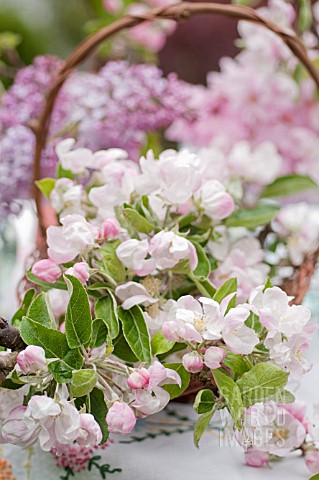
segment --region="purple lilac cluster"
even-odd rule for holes
[[[193,87],[181,81],[172,73],[166,79],[155,65],[130,65],[126,62],[111,62],[101,69],[99,73],[75,73],[67,81],[59,95],[52,118],[48,145],[42,160],[42,176],[52,175],[57,160],[54,148],[57,142],[66,136],[75,138],[78,146],[84,146],[95,150],[117,147],[126,149],[131,159],[137,160],[141,149],[145,144],[148,132],[168,128],[175,119],[188,117],[190,113],[189,104]],[[0,217],[13,210],[15,200],[29,198],[32,184],[32,164],[35,138],[31,128],[31,122],[40,116],[43,107],[45,95],[62,63],[59,59],[51,57],[37,57],[32,65],[21,70],[17,76],[14,85],[2,96],[0,106]]]
[[[131,158],[136,160],[146,139],[146,133],[167,127],[178,118],[188,116],[188,105],[191,94],[191,86],[179,80],[175,74],[170,74],[167,78],[163,77],[162,72],[154,65],[130,65],[125,61],[107,63],[98,74],[79,73],[70,78],[65,87],[70,108],[67,108],[69,114],[65,121],[66,125],[75,126],[78,145],[85,146],[94,150],[112,147],[117,147],[125,149]]]
[[[62,64],[61,60],[51,56],[37,57],[32,65],[22,69],[17,74],[14,85],[6,92],[2,96],[0,100],[0,217],[6,215],[10,210],[17,211],[19,200],[29,198],[32,180],[32,162],[35,138],[31,128],[32,121],[39,117],[43,108],[45,96],[57,72]],[[44,153],[43,170],[44,174],[52,170],[51,156],[49,151]],[[57,123],[55,117],[52,123]]]

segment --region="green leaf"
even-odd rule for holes
[[[102,260],[102,269],[103,267],[102,273],[104,273],[114,281],[118,284],[122,284],[125,279],[125,267],[118,258],[116,254],[116,250],[118,246],[122,243],[118,240],[111,242],[109,242],[99,250]]]
[[[175,384],[171,384],[165,385],[163,387],[170,395],[171,400],[180,396],[187,388],[189,384],[190,380],[190,374],[184,367],[181,363],[165,363],[163,367],[171,369],[178,373],[181,379],[181,387]]]
[[[272,288],[273,286],[271,281],[269,277],[268,277],[263,290],[263,294],[268,288]]]
[[[61,384],[63,383],[67,383],[71,382],[73,369],[64,362],[65,361],[55,360],[57,361],[50,362],[48,366],[49,371],[51,372],[56,382]]]
[[[58,280],[57,282],[53,283],[45,282],[39,279],[33,275],[31,271],[28,271],[26,274],[28,280],[35,284],[40,285],[43,291],[48,291],[52,289],[54,289],[67,290],[67,286],[63,280]]]
[[[48,198],[49,198],[51,193],[55,186],[56,180],[57,179],[49,178],[44,178],[35,182],[37,186],[47,199]]]
[[[83,361],[78,349],[72,350],[69,348],[65,334],[57,330],[51,329],[31,319],[24,317],[21,323],[20,332],[22,339],[29,345],[36,345],[40,346],[45,350],[46,358],[57,358],[62,360],[71,367],[77,369],[81,368]]]
[[[151,223],[139,213],[135,210],[132,208],[124,208],[123,210],[123,214],[125,218],[132,226],[137,232],[145,233],[149,233],[154,230],[154,225]]]
[[[151,348],[149,332],[145,320],[142,310],[139,306],[135,306],[128,310],[124,310],[121,306],[118,310],[118,316],[121,321],[123,330],[123,334],[130,348],[136,357],[142,362],[149,364],[151,363]]]
[[[28,313],[28,317],[37,322],[50,328],[56,329],[57,328],[55,319],[46,295],[47,294],[43,292],[36,297],[31,304]]]
[[[27,290],[24,296],[22,303],[20,307],[15,313],[12,318],[11,323],[14,326],[18,326],[24,316],[27,316],[27,313],[30,306],[36,293],[35,288],[30,288],[32,289]]]
[[[74,180],[75,177],[72,171],[70,170],[63,169],[62,165],[59,163],[58,162],[57,169],[57,177],[58,179],[63,178],[68,178],[72,180]]]
[[[93,321],[92,326],[92,335],[90,343],[90,348],[97,348],[103,345],[106,341],[108,334],[108,329],[105,323],[102,319],[98,318]]]
[[[157,356],[160,362],[163,363],[163,360],[167,357],[174,353],[184,350],[187,348],[187,345],[183,343],[176,342],[172,348],[167,352],[163,354],[158,354]]]
[[[120,330],[119,334],[113,343],[113,354],[122,360],[129,363],[133,363],[138,362],[138,358],[135,356],[128,344],[123,334],[122,328],[120,328]]]
[[[199,446],[199,441],[201,438],[204,432],[208,426],[212,418],[214,412],[210,411],[200,416],[195,425],[194,430],[194,442],[196,447],[198,448]]]
[[[221,303],[222,300],[230,294],[236,292],[237,292],[237,279],[235,278],[230,278],[217,290],[213,298],[216,302]]]
[[[107,326],[110,337],[113,339],[117,337],[119,333],[119,321],[117,311],[117,304],[116,300],[114,296],[110,290],[108,290],[109,295],[103,297],[98,300],[95,307],[95,311],[96,317],[101,318]]]
[[[227,407],[237,426],[240,430],[242,428],[241,421],[240,422],[243,412],[243,404],[240,390],[237,384],[228,376],[220,369],[212,371],[216,384],[226,402]]]
[[[207,279],[211,271],[210,262],[205,253],[204,250],[200,244],[194,241],[192,241],[193,244],[196,250],[198,259],[198,263],[196,268],[192,273],[197,279],[202,280],[202,281]]]
[[[147,196],[143,195],[136,201],[135,206],[137,212],[141,214],[141,215],[152,223],[155,219],[155,215],[151,208],[149,204],[149,200]]]
[[[65,323],[66,336],[70,348],[80,347],[82,345],[87,346],[90,340],[92,332],[92,321],[90,309],[90,305],[87,293],[81,282],[76,277],[69,275],[65,275],[65,280],[68,287],[70,298],[67,309]]]
[[[312,22],[313,22],[312,11],[311,0],[300,0],[300,3],[298,15],[298,26],[302,33],[306,31],[311,30]]]
[[[103,391],[95,387],[91,392],[90,395],[91,414],[92,414],[99,425],[101,429],[103,437],[101,442],[102,446],[107,440],[109,435],[108,427],[106,421],[106,417],[108,410],[105,401]]]
[[[242,376],[237,382],[239,388],[241,393],[244,405],[249,406],[259,402],[264,402],[274,396],[278,391],[287,384],[289,374],[280,369],[279,367],[269,362],[257,364],[249,371]]]
[[[214,405],[215,401],[215,397],[212,391],[207,389],[206,389],[199,391],[197,395],[196,396],[193,407],[195,411],[199,414],[203,414],[211,411]]]
[[[318,185],[311,177],[303,175],[286,175],[278,178],[273,182],[264,188],[261,194],[261,198],[269,197],[282,197],[292,195],[302,191],[318,187]]]
[[[73,371],[71,384],[70,385],[70,390],[71,394],[75,397],[82,397],[89,394],[95,386],[98,379],[98,375],[96,371],[92,369],[85,369]]]
[[[272,397],[269,399],[276,402],[277,403],[294,403],[296,399],[294,395],[289,391],[285,389],[281,389]]]
[[[316,474],[312,476],[311,476],[309,480],[319,480],[319,473]]]
[[[157,331],[159,332],[156,332],[151,341],[152,355],[156,356],[160,354],[166,353],[172,349],[175,344],[176,343],[172,341],[168,341],[164,336],[161,330]]]
[[[251,312],[249,316],[245,322],[246,326],[253,329],[257,334],[258,335],[262,332],[263,328],[264,328],[260,321],[258,316],[255,313]]]
[[[225,224],[229,227],[241,227],[241,226],[252,229],[269,223],[280,211],[280,207],[276,205],[272,204],[260,204],[255,207],[248,209],[239,209],[234,212],[225,220]]]
[[[250,370],[251,367],[249,366],[248,362],[246,362],[244,357],[243,356],[239,354],[235,354],[230,351],[226,351],[228,352],[223,360],[223,364],[227,367],[231,369],[235,374],[240,375],[241,375]]]

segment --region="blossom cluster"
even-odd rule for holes
[[[315,330],[308,307],[291,304],[292,298],[266,278],[272,270],[265,260],[258,234],[270,221],[279,222],[280,207],[272,201],[260,199],[253,209],[242,208],[228,186],[215,178],[209,159],[187,150],[166,150],[157,157],[151,150],[138,163],[131,160],[127,152],[118,148],[96,151],[76,146],[74,139],[65,139],[56,146],[60,172],[67,172],[67,177],[43,179],[37,184],[57,212],[59,224],[47,228],[48,257],[37,261],[27,274],[29,280],[44,290],[38,295],[33,289],[26,292],[24,306],[13,318],[27,347],[17,355],[17,364],[0,390],[2,397],[1,440],[25,447],[39,441],[41,449],[63,456],[72,448],[92,448],[107,441],[108,434],[130,434],[138,419],[160,412],[171,399],[184,393],[193,374],[211,388],[199,391],[194,406],[199,414],[227,407],[239,430],[247,407],[276,398],[286,398],[291,402],[294,397],[285,387],[289,378],[298,379],[311,368],[303,355]],[[263,389],[264,380],[270,388]]]
[[[315,474],[319,472],[318,427],[318,405],[314,404],[313,421],[308,418],[306,406],[305,402],[297,401],[292,404],[280,404],[273,402],[259,403],[245,410],[242,431],[237,431],[236,435],[238,442],[245,448],[246,464],[253,467],[261,467],[289,454],[294,451],[300,451],[303,455],[307,466],[311,472]]]

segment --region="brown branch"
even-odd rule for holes
[[[0,355],[0,385],[2,385],[6,379],[7,375],[13,370],[16,364],[16,360],[18,355],[18,352],[9,352],[9,353],[2,355]]]
[[[319,260],[319,247],[313,254],[306,256],[302,264],[295,268],[293,276],[291,278],[285,279],[281,285],[281,288],[289,295],[294,297],[291,303],[296,305],[300,305],[308,291]]]
[[[7,321],[0,316],[0,346],[7,348],[12,350],[12,351],[2,355],[0,355],[0,385],[4,382],[7,376],[14,368],[16,364],[16,359],[18,355],[19,351],[24,350],[27,346],[20,336],[19,330],[9,325]]]
[[[26,344],[21,338],[19,330],[9,325],[7,321],[0,317],[0,345],[3,347],[8,348],[15,352],[18,352],[26,348]]]

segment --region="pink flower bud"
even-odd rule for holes
[[[106,421],[108,425],[109,431],[113,433],[123,434],[130,433],[133,429],[136,423],[136,418],[134,413],[132,409],[126,403],[117,401],[110,408],[106,416]]]
[[[26,349],[20,352],[17,357],[17,362],[23,374],[36,373],[40,371],[46,371],[47,369],[45,354],[43,348],[38,346],[31,345],[26,347]]]
[[[105,219],[101,227],[101,234],[102,238],[104,238],[108,240],[112,240],[116,239],[119,235],[121,227],[120,226],[119,222],[114,218],[109,218]]]
[[[212,369],[215,369],[220,368],[220,364],[225,357],[226,355],[226,350],[218,347],[214,347],[212,346],[207,349],[204,355],[204,362],[206,366]]]
[[[148,370],[144,368],[140,369],[138,369],[133,372],[129,377],[127,381],[128,384],[130,388],[135,389],[139,389],[147,387],[149,383],[150,379],[150,374]]]
[[[71,275],[75,277],[83,284],[85,284],[87,280],[88,280],[90,275],[89,272],[89,267],[87,263],[85,262],[79,262],[77,263],[76,263],[65,272],[66,274]]]
[[[2,437],[5,442],[17,445],[23,448],[27,447],[34,443],[37,440],[40,429],[40,426],[36,423],[32,426],[26,423],[24,416],[27,407],[23,406],[18,406],[11,410],[7,418],[4,420],[2,428]]]
[[[245,457],[245,460],[247,465],[253,467],[261,467],[268,462],[270,458],[268,453],[256,450],[252,447],[247,450]]]
[[[305,457],[305,462],[309,470],[313,473],[319,473],[319,450],[310,450],[306,452]]]
[[[182,363],[184,367],[188,372],[192,373],[196,373],[202,370],[203,366],[203,361],[200,355],[196,352],[191,352],[186,354],[185,354],[182,359]]]
[[[59,277],[61,277],[62,273],[60,267],[52,260],[48,259],[44,259],[35,263],[32,268],[32,274],[41,280],[50,283],[55,283]]]

